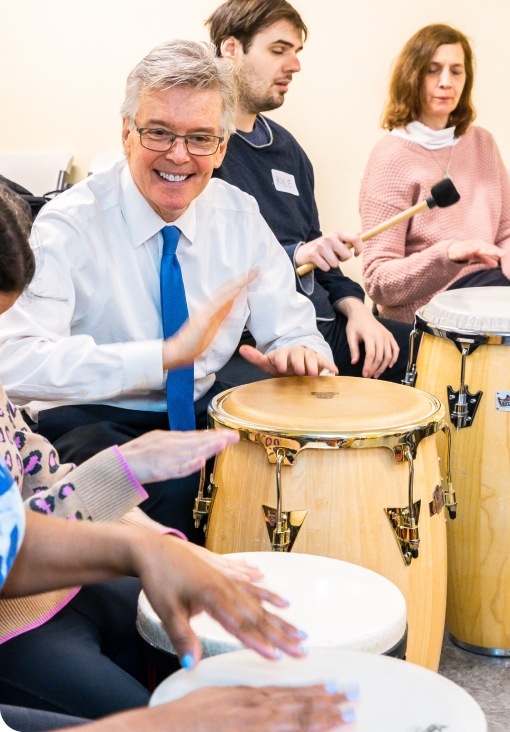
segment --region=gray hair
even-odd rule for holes
[[[142,98],[145,94],[177,86],[189,86],[192,90],[209,89],[218,89],[223,100],[223,112],[221,122],[223,135],[235,131],[235,113],[237,102],[237,72],[233,63],[229,60],[217,57],[215,46],[209,43],[180,40],[172,40],[156,47],[138,63],[128,76],[124,101],[120,111],[122,117],[127,118],[133,123]]]

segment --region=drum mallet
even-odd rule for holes
[[[455,204],[460,200],[460,196],[453,183],[450,178],[445,178],[432,187],[430,196],[412,207],[389,219],[375,227],[361,234],[360,239],[364,242],[376,236],[390,228],[406,220],[427,209],[431,209],[436,207],[445,208]],[[301,277],[315,269],[316,265],[312,263],[308,263],[297,268],[296,272]],[[346,246],[352,248],[352,244],[346,243]]]

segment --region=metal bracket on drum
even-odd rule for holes
[[[405,376],[401,383],[414,388],[417,378],[416,364],[417,356],[414,352],[415,350],[415,342],[417,334],[416,328],[414,327],[409,336],[409,354],[407,367]]]
[[[205,482],[205,468],[202,468],[200,482],[199,491],[194,503],[193,516],[195,524],[195,528],[199,529],[202,518],[206,519],[203,529],[206,536],[208,524],[207,519],[211,511],[214,500],[218,487],[211,478],[207,490],[207,496],[205,496],[203,491]]]
[[[444,492],[444,500],[450,519],[455,520],[457,513],[457,503],[456,494],[453,489],[451,475],[451,431],[448,425],[444,424],[442,429],[445,435],[446,441],[446,476],[447,488]]]
[[[308,510],[288,511],[283,511],[281,476],[281,470],[285,460],[285,450],[279,447],[276,451],[276,475],[277,505],[276,509],[265,505],[262,506],[266,525],[271,543],[273,551],[282,552],[287,552],[291,551],[300,529],[307,515]]]
[[[465,371],[466,359],[470,352],[470,345],[467,341],[461,352],[461,370],[459,391],[455,391],[452,386],[448,385],[447,388],[448,402],[451,422],[456,425],[456,430],[471,426],[473,423],[483,392],[479,391],[473,394],[469,391],[469,387],[465,382]]]
[[[393,530],[405,564],[410,566],[412,559],[418,559],[420,542],[418,526],[421,504],[421,499],[414,503],[414,462],[411,449],[408,445],[404,452],[404,457],[409,463],[409,504],[405,507],[385,508],[384,510],[389,520]]]

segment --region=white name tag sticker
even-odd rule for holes
[[[296,185],[295,178],[292,174],[290,174],[280,171],[272,169],[272,174],[274,183],[276,190],[298,196],[300,195]]]
[[[510,390],[503,391],[496,391],[496,409],[500,411],[510,411]]]

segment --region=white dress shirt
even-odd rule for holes
[[[86,179],[45,206],[34,224],[31,241],[37,261],[37,272],[30,288],[9,311],[0,316],[0,377],[10,398],[19,405],[26,405],[34,418],[41,409],[70,404],[103,403],[131,409],[166,411],[165,378],[162,363],[162,325],[160,295],[161,230],[166,224],[141,195],[131,176],[126,161]],[[314,306],[296,291],[292,264],[265,222],[254,198],[215,178],[174,223],[181,231],[177,252],[182,272],[189,311],[227,280],[258,265],[259,277],[241,292],[211,345],[195,362],[195,400],[204,394],[215,382],[215,374],[233,355],[245,325],[249,328],[263,354],[282,346],[303,345],[332,359],[330,348],[316,328]]]

